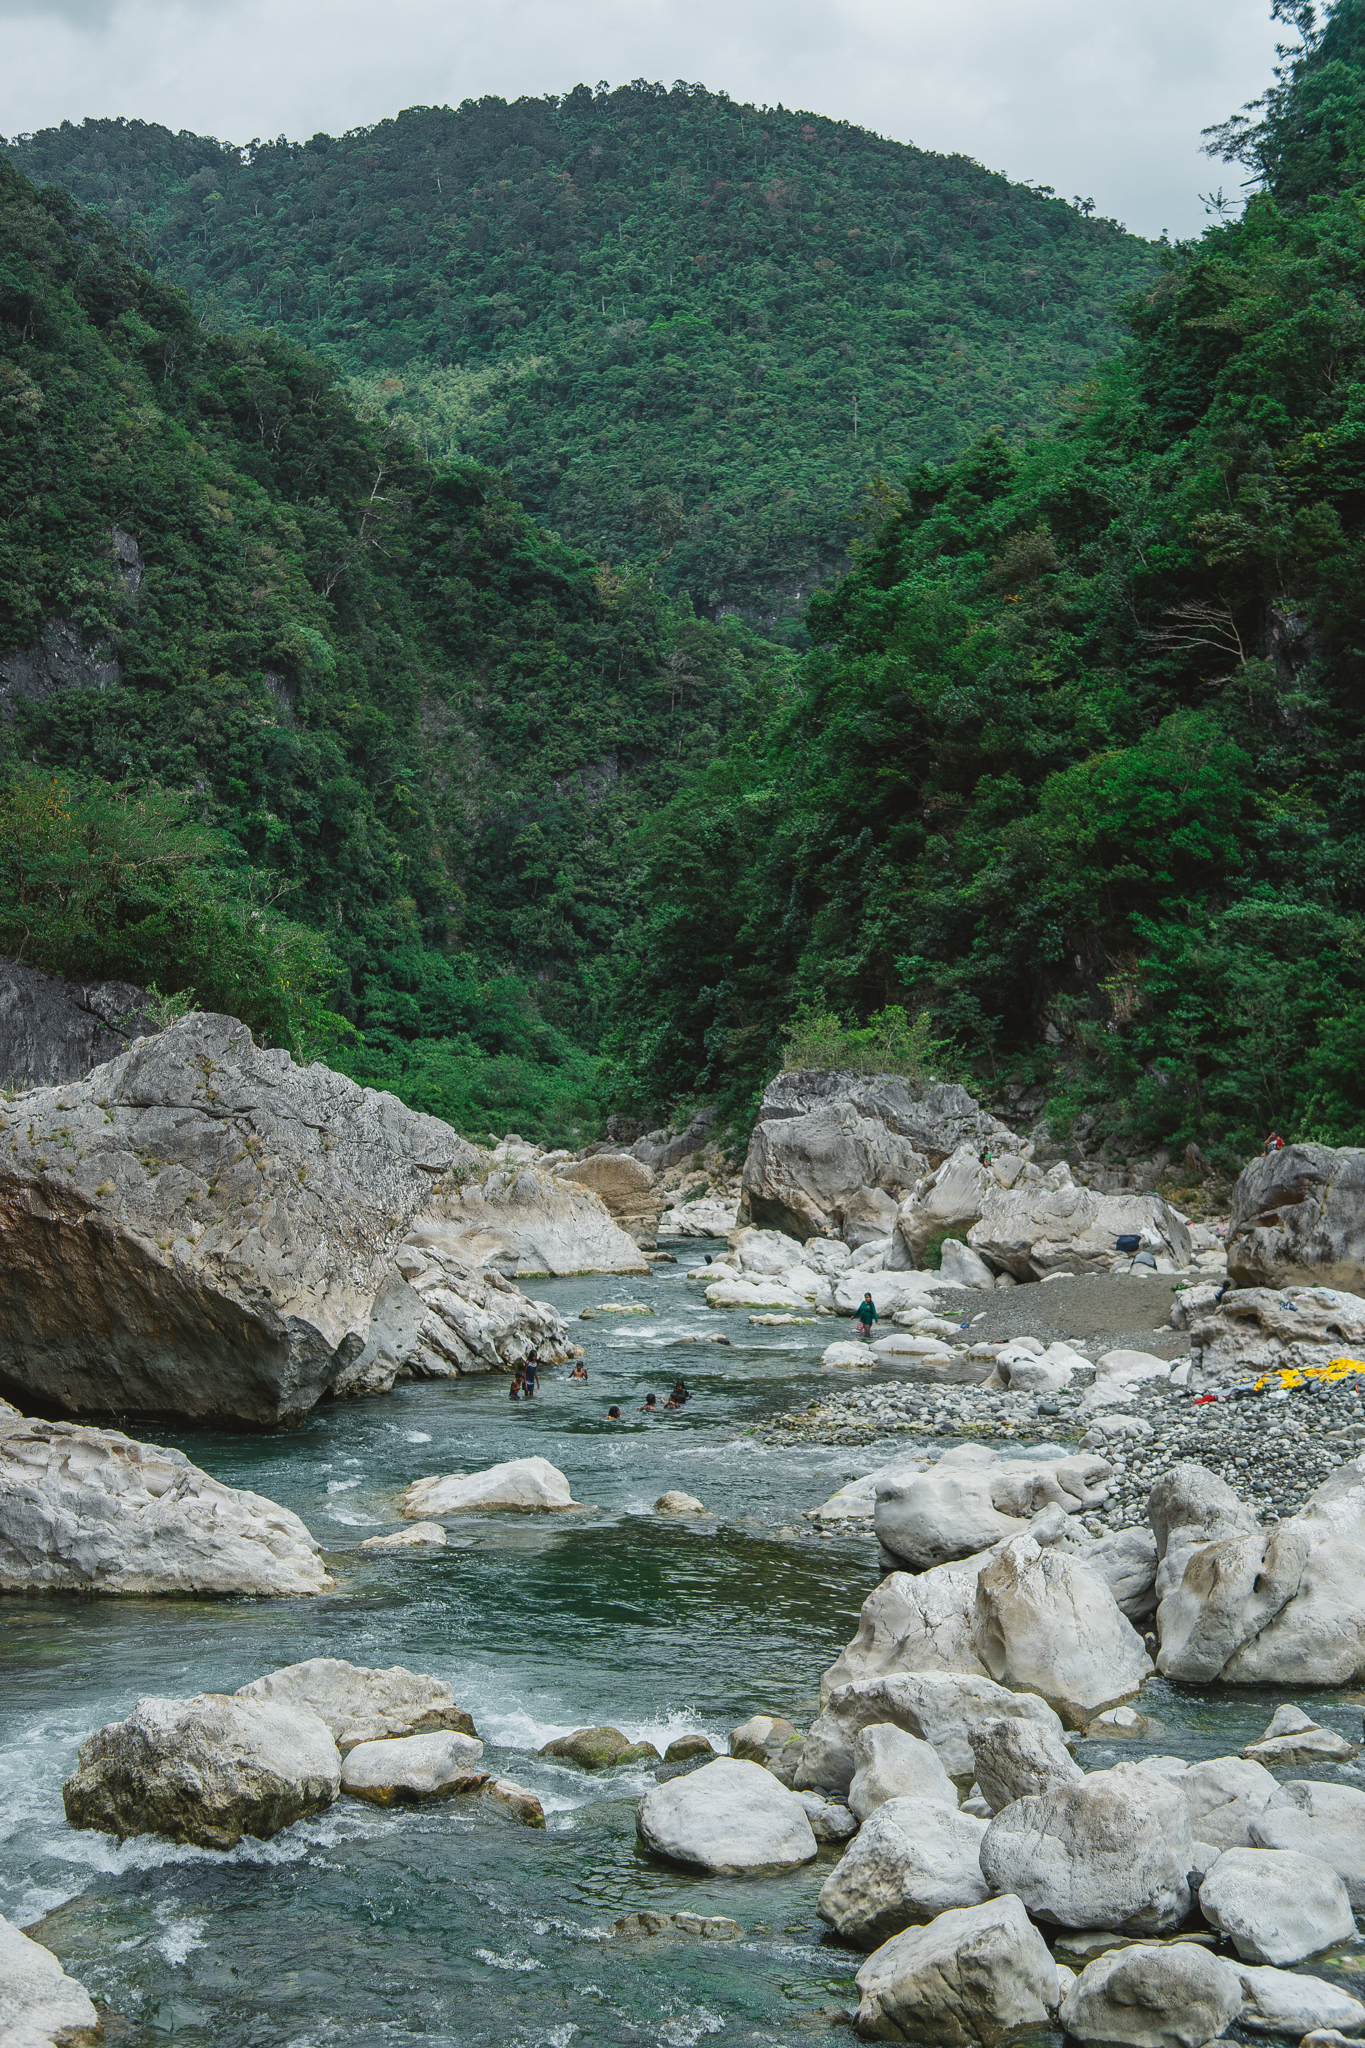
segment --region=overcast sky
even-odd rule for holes
[[[1239,174],[1200,155],[1199,131],[1258,94],[1269,80],[1275,39],[1267,0],[750,0],[398,0],[0,0],[0,133],[11,135],[87,115],[129,115],[235,140],[343,131],[417,104],[456,104],[468,95],[561,92],[580,82],[686,78],[746,100],[821,112],[936,150],[964,152],[993,168],[1087,198],[1140,234],[1194,235],[1206,224],[1198,194],[1219,183],[1234,191]]]

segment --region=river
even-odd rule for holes
[[[760,1447],[746,1429],[829,1384],[818,1362],[831,1325],[764,1330],[708,1309],[678,1265],[628,1283],[594,1278],[527,1284],[570,1316],[603,1301],[644,1300],[652,1314],[573,1323],[587,1350],[588,1387],[550,1370],[535,1403],[511,1404],[504,1377],[403,1385],[386,1397],[321,1407],[299,1431],[279,1436],[132,1430],[178,1447],[216,1476],[296,1510],[328,1552],[338,1588],[317,1600],[223,1602],[9,1599],[0,1602],[0,1911],[44,1941],[122,2023],[121,2048],[175,2039],[212,2048],[376,2048],[383,2043],[490,2048],[693,2048],[828,2048],[849,2038],[842,2021],[859,1958],[828,1939],[814,1901],[837,1850],[785,1880],[719,1880],[661,1866],[636,1844],[633,1809],[654,1775],[635,1766],[594,1778],[536,1755],[541,1744],[578,1726],[606,1722],[658,1746],[698,1729],[723,1753],[729,1728],[758,1710],[810,1720],[821,1672],[852,1634],[860,1604],[880,1575],[866,1539],[814,1537],[800,1515],[877,1459],[856,1449]],[[448,1678],[485,1739],[485,1765],[534,1788],[546,1808],[547,1830],[529,1830],[453,1802],[384,1812],[345,1798],[326,1817],[225,1856],[143,1839],[123,1844],[66,1826],[59,1791],[84,1735],[127,1712],[138,1695],[228,1691],[274,1667],[323,1654]],[[451,1524],[445,1551],[366,1554],[360,1539],[394,1527],[393,1498],[411,1479],[533,1454],[549,1457],[593,1513],[546,1516],[482,1515]],[[1190,1756],[1224,1753],[1260,1733],[1275,1701],[1263,1695],[1195,1696],[1156,1686],[1168,1748]],[[640,1906],[729,1914],[746,1930],[736,1943],[611,1938],[612,1921]],[[695,1393],[685,1412],[649,1421],[635,1412],[649,1390],[663,1399],[680,1370]],[[652,1504],[669,1487],[700,1496],[716,1519],[661,1519]],[[1318,1714],[1358,1738],[1359,1708]],[[677,1341],[721,1329],[732,1348]],[[1119,1755],[1086,1744],[1090,1768]],[[630,1417],[625,1427],[604,1421],[613,1401]]]

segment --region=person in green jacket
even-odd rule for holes
[[[873,1325],[878,1319],[878,1313],[869,1291],[865,1295],[857,1313],[857,1324],[860,1338],[866,1343],[870,1340]]]

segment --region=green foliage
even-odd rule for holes
[[[958,1043],[1003,1104],[1051,1093],[1056,1111],[1147,1142],[1201,1142],[1227,1161],[1256,1146],[1269,1125],[1351,1143],[1365,1141],[1365,830],[1365,489],[1365,165],[1351,108],[1365,104],[1365,14],[1348,0],[1286,65],[1254,142],[1270,182],[1238,221],[1168,255],[1161,277],[1127,306],[1132,345],[1084,389],[1058,433],[1020,446],[990,435],[949,465],[922,465],[873,499],[868,541],[852,574],[809,607],[814,649],[650,831],[648,908],[612,1051],[637,1088],[709,1087],[738,1100],[751,1091],[803,1001],[853,1019],[900,1005]]]
[[[620,89],[412,110],[349,135],[237,147],[139,122],[84,121],[9,142],[10,159],[35,180],[56,182],[144,238],[162,273],[185,287],[210,326],[273,326],[347,370],[369,407],[432,455],[507,469],[532,514],[595,555],[653,567],[660,587],[776,623],[847,557],[850,509],[876,473],[959,451],[988,424],[1021,436],[1051,421],[1060,388],[1079,382],[1115,343],[1114,299],[1152,275],[1151,248],[1051,195],[1011,184],[966,158],[936,156],[820,116],[743,105],[697,86],[636,83]]]
[[[784,1032],[783,1071],[839,1069],[869,1074],[891,1073],[905,1076],[918,1084],[945,1078],[953,1057],[947,1042],[931,1037],[931,1019],[926,1012],[913,1019],[899,1005],[890,1005],[870,1017],[866,1026],[849,1025],[835,1013],[816,1002],[803,1003]]]

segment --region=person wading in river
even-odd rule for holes
[[[524,1373],[519,1366],[515,1371],[509,1392],[509,1399],[516,1400],[522,1398],[524,1387]]]
[[[857,1322],[859,1335],[864,1344],[870,1340],[873,1325],[878,1319],[878,1313],[869,1291],[865,1295],[857,1313]]]
[[[525,1384],[524,1389],[525,1398],[533,1398],[538,1390],[538,1375],[539,1365],[537,1353],[532,1350],[526,1361],[524,1371]]]

